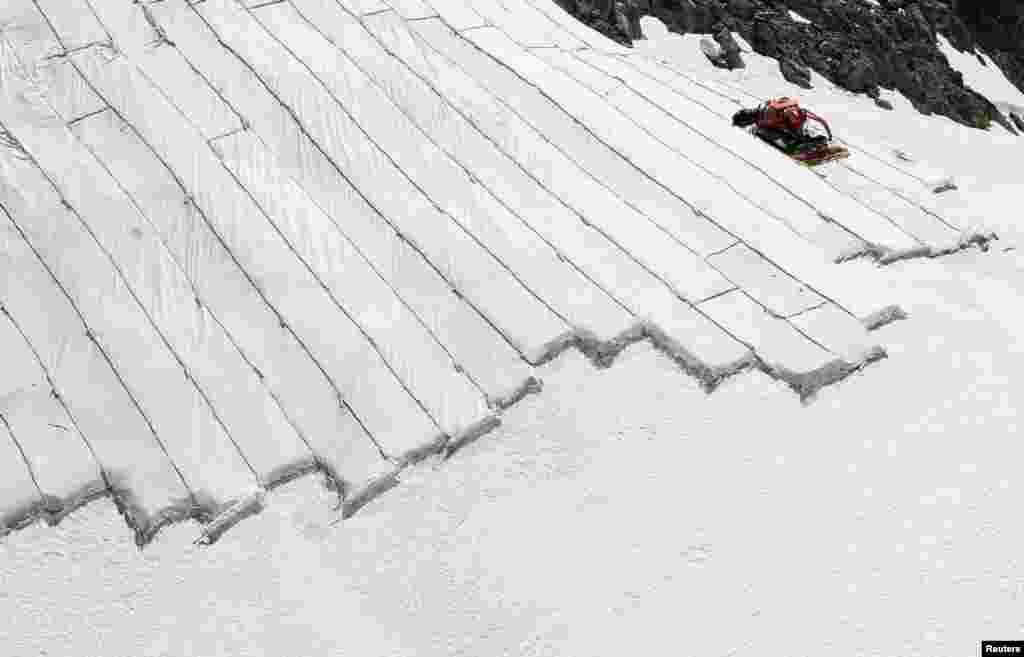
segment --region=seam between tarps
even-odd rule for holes
[[[508,152],[480,127],[478,123],[459,109],[439,92],[427,79],[423,82],[461,117],[477,131],[484,139],[492,144],[496,150],[509,160],[540,188],[579,219],[582,224],[598,234],[654,279],[667,288],[674,297],[693,307],[693,303],[688,300],[660,275],[652,271],[650,267],[641,261],[620,243],[609,235],[601,228],[549,188]],[[642,216],[647,217],[645,213],[633,207],[631,203],[622,199],[568,155],[521,115],[488,89],[480,86],[481,91],[495,99],[499,103],[503,105],[541,138],[562,154],[569,161],[614,196],[618,198]],[[637,310],[631,309],[628,305],[598,283],[568,256],[560,256],[562,251],[555,246],[526,220],[521,218],[528,226],[536,234],[561,257],[565,257],[583,275],[608,296],[614,300],[632,315],[637,317]],[[379,39],[372,31],[368,30],[372,37],[380,43],[382,48],[406,67],[418,78],[423,79],[421,75],[413,70],[399,57],[385,45]],[[453,66],[462,70],[460,66],[435,49],[431,43],[423,42],[440,57],[447,61]],[[451,28],[443,19],[439,19],[446,27]],[[692,251],[687,245],[681,244],[685,248]],[[422,40],[420,36],[416,34],[416,38]]]
[[[277,233],[293,255],[313,277],[335,305],[367,340],[391,374],[403,389],[414,401],[426,415],[435,427],[440,429],[437,420],[418,397],[414,395],[385,356],[376,342],[337,299],[313,270],[297,253],[294,247],[285,237],[248,190],[227,167],[198,128],[172,99],[168,97],[165,91],[142,70],[130,63],[148,83],[160,92],[163,97],[186,122],[193,127],[218,163],[237,184]],[[109,103],[100,91],[94,88],[95,93]],[[118,111],[119,118],[125,119]],[[83,78],[87,77],[79,71]],[[88,81],[92,88],[92,83]]]
[[[193,375],[181,356],[170,342],[149,311],[142,302],[132,285],[128,280],[120,266],[107,248],[100,240],[89,224],[74,206],[65,199],[56,183],[32,155],[31,161],[61,199],[65,208],[77,218],[83,228],[106,258],[136,305],[146,319],[152,330],[159,338],[164,347],[170,354],[184,373],[187,380],[197,391],[216,422],[220,427],[258,483],[262,484],[260,477],[223,421],[206,392]]]
[[[921,257],[935,257],[949,254],[970,246],[977,245],[984,249],[989,241],[997,237],[993,234],[988,234],[977,232],[965,234],[963,229],[955,226],[942,216],[932,211],[916,201],[906,198],[899,190],[883,185],[860,169],[847,161],[836,163],[871,181],[884,190],[918,207],[955,232],[964,235],[956,245],[935,247],[923,245],[920,249],[898,250],[866,242],[860,254],[871,258],[879,264],[884,265],[910,258]],[[732,98],[695,78],[689,74],[678,70],[667,63],[659,60],[657,64],[679,77],[687,79],[693,84],[734,103],[741,104],[738,100]],[[860,147],[846,142],[848,146],[903,175],[910,177],[928,186],[928,181],[887,161]],[[725,82],[718,82],[724,86],[756,99],[755,95]],[[847,253],[836,258],[837,263],[852,259]],[[695,99],[691,99],[718,116],[723,116]],[[838,190],[845,195],[850,196],[846,191]]]
[[[630,253],[628,249],[625,248],[615,240],[609,236],[602,230],[592,225],[592,223],[581,214],[572,210],[566,203],[565,206],[574,212],[585,224],[592,227],[596,230],[612,244],[629,257],[652,276],[663,284],[678,298],[688,305],[697,312],[701,314],[704,318],[711,322],[725,333],[745,346],[751,349],[751,351],[755,351],[752,347],[741,340],[730,331],[699,309],[697,307],[700,301],[694,302],[687,299],[674,289],[674,287],[657,274],[648,268]],[[429,81],[423,80],[423,77],[417,72],[412,70],[412,67],[407,65],[399,56],[384,45],[373,31],[366,29],[373,39],[378,42],[385,51],[392,57],[401,63],[404,68],[409,71],[440,98],[443,102],[465,120],[488,141],[493,144],[497,150],[518,165],[518,163],[499,146],[492,141],[476,124],[476,123],[464,116],[461,111],[454,107],[454,103],[450,103]],[[744,291],[744,294],[759,307],[773,317],[781,320],[795,329],[802,335],[818,346],[822,346],[818,342],[801,331],[785,318],[779,316],[768,308],[756,298]],[[705,263],[707,264],[722,276],[721,277],[734,286],[734,288],[740,288],[734,281],[722,272],[720,268],[711,263],[707,262]],[[461,165],[453,156],[449,155],[449,158],[456,162],[457,165],[465,171],[468,175],[472,175],[467,168]],[[403,115],[405,116],[422,132],[417,123],[410,118],[409,118],[407,113],[399,108]],[[311,21],[299,10],[296,7],[296,11],[308,22],[312,25]],[[803,283],[798,279],[792,276],[784,270],[780,270],[794,280]],[[355,64],[364,75],[366,75],[366,73],[359,64]],[[451,26],[444,22],[443,18],[438,20],[443,23],[451,30]],[[822,347],[827,353],[835,353],[830,349]],[[481,89],[493,97],[498,98],[485,89]],[[535,180],[535,182],[547,191],[548,191],[540,182]],[[557,196],[549,191],[548,193],[555,198],[559,200]],[[439,53],[437,54],[442,57],[447,61],[451,61]],[[337,45],[332,43],[337,50]],[[689,249],[688,245],[682,245]],[[635,316],[636,312],[630,312]],[[432,138],[430,142],[434,143]]]
[[[44,496],[42,490],[39,485],[34,469],[24,449],[8,421],[4,413],[0,412],[0,423],[10,438],[13,445],[19,454],[24,466],[26,467],[28,474],[40,503],[44,502]]]
[[[116,114],[121,121],[130,126],[136,135],[164,165],[169,172],[179,185],[196,210],[207,222],[211,231],[218,239],[248,281],[274,313],[282,327],[286,327],[295,337],[297,341],[303,344],[301,339],[293,331],[281,312],[264,295],[262,291],[245,269],[237,260],[231,248],[213,226],[212,222],[207,219],[205,211],[201,209],[180,178],[173,172],[173,168],[158,154],[155,149],[134,125],[123,116],[119,110],[111,106],[111,110]],[[159,91],[164,98],[184,120],[196,130],[200,140],[209,147],[209,143],[198,129],[173,101],[164,94],[162,88],[154,84],[145,72],[130,64],[138,73],[142,77]],[[107,99],[80,70],[75,63],[75,68],[90,87],[100,98],[109,103]],[[339,398],[357,420],[358,416],[343,398],[338,387],[334,386]],[[374,443],[383,456],[384,452],[372,435],[364,425],[363,429]],[[211,155],[219,164],[221,160],[211,150]],[[309,352],[310,357],[319,365],[319,361]]]
[[[383,155],[394,168],[437,212],[444,215],[506,271],[519,285],[546,308],[566,326],[572,326],[571,322],[528,285],[520,276],[461,222],[439,204],[401,167],[387,151],[380,146],[360,123],[352,115],[348,109],[316,73],[286,45],[281,42],[258,18],[250,14],[272,40],[279,44],[293,59],[301,65],[331,99],[334,103],[372,146],[378,152]],[[296,118],[298,113],[292,113]],[[236,6],[239,0],[235,0]]]
[[[856,144],[844,141],[847,146],[902,174],[915,179],[923,184],[928,185],[928,181],[917,175],[879,157],[870,151]],[[689,79],[695,84],[714,94],[738,104],[741,104],[738,100],[734,99],[698,80],[687,73],[676,69],[671,63],[658,60],[660,65],[678,75]],[[719,80],[715,82],[738,93],[743,94],[753,99],[760,98],[754,94],[723,80]]]
[[[638,74],[665,88],[669,91],[721,118],[729,118],[683,91],[652,76],[637,66],[633,60],[639,55],[617,57]],[[679,117],[675,117],[679,122],[717,146],[731,153],[762,173],[796,199],[822,215],[821,211],[786,185],[773,177],[761,167],[751,162],[735,151],[715,141],[693,126]],[[944,218],[902,195],[899,190],[887,187],[848,162],[838,162],[837,165],[847,169],[869,180],[883,190],[915,205],[953,231],[958,233],[962,230],[954,226]],[[922,245],[926,243],[888,215],[867,204],[848,191],[822,180],[835,191],[863,207],[867,210],[884,218],[902,232]],[[668,72],[678,78],[687,80],[692,84],[729,100],[735,100],[664,64],[659,64]],[[835,219],[828,219],[867,245],[871,243],[851,229]],[[671,116],[675,116],[655,103],[651,103]],[[638,95],[644,95],[625,82]],[[653,60],[651,65],[658,65]]]
[[[893,187],[889,187],[877,180],[858,168],[846,162],[838,162],[840,166],[869,181],[899,198],[908,204],[916,207],[926,214],[932,216],[949,229],[957,233],[961,233],[964,230],[955,226],[942,216],[928,208],[917,200],[909,198],[903,194],[902,190]]]
[[[358,253],[360,257],[374,273],[391,291],[400,302],[412,315],[424,330],[428,332],[437,345],[445,352],[455,369],[465,376],[478,391],[486,397],[486,393],[480,384],[456,358],[449,348],[404,297],[390,280],[384,277],[378,268],[355,241],[341,228],[336,219],[327,212],[298,182],[289,177],[302,191],[305,196],[330,219],[332,225],[338,234]],[[281,4],[288,0],[276,0],[274,2],[247,8],[249,11],[273,4]],[[233,133],[226,135],[220,135],[208,141],[212,141],[228,136]],[[296,8],[297,13],[302,13]],[[262,138],[256,136],[262,142]]]
[[[632,92],[677,122],[715,146],[743,162],[760,173],[790,196],[817,214],[820,219],[823,215],[820,209],[797,193],[790,187],[770,174],[762,167],[754,163],[731,148],[715,140],[689,122],[669,111],[637,89],[632,84],[617,76],[613,76],[597,66],[573,54],[578,61],[617,80]],[[727,118],[678,89],[659,80],[637,67],[630,57],[617,57],[640,76],[648,79],[653,84],[661,86],[668,92],[704,108],[711,113],[722,118]],[[827,222],[834,223],[855,238],[863,242],[867,241],[853,229],[838,221]],[[897,225],[897,229],[918,241],[916,237],[910,234]],[[761,208],[767,215],[776,216],[772,211]],[[751,201],[750,202],[760,208],[761,206]]]
[[[713,179],[723,183],[734,194],[765,214],[785,226],[799,239],[810,240],[788,221],[760,205],[738,190],[722,176],[713,172],[708,168],[666,142],[628,114],[614,103],[606,101],[606,105],[614,112],[671,153],[690,163]],[[584,66],[613,81],[621,88],[633,93],[642,100],[671,118],[672,116],[659,105],[634,89],[619,77],[610,74],[582,59],[573,51],[562,51]],[[541,59],[550,69],[556,71],[597,96],[603,95],[571,72],[559,66]]]
[[[668,288],[672,294],[688,305],[703,317],[736,341],[745,344],[740,340],[730,331],[721,325],[707,314],[695,304],[678,293],[674,287],[631,254],[614,240],[605,235],[608,240],[617,246],[640,266],[652,276]],[[556,107],[561,108],[558,104],[534,84],[526,80],[514,70],[482,49],[474,43],[463,37],[442,19],[439,20],[458,38],[464,41],[500,66],[508,70],[525,84],[529,86],[535,90],[549,102]],[[643,173],[638,167],[627,158],[625,158],[616,150],[601,140],[576,118],[566,112],[563,108],[561,111],[595,138],[599,142],[639,171]],[[834,303],[852,317],[855,317],[852,313],[836,302],[827,295],[823,294],[812,286],[808,285],[808,288],[811,289],[822,297]],[[755,248],[747,243],[747,247],[780,270],[786,271],[772,260]],[[739,237],[722,227],[723,231],[739,241],[744,242]],[[522,120],[533,127],[530,123],[518,113],[510,108],[511,111]],[[545,137],[545,141],[547,141],[560,152],[564,152],[559,148],[555,144]],[[589,225],[590,221],[584,218],[583,221]],[[684,199],[679,199],[682,201],[692,208]],[[542,133],[534,127],[535,132]]]
[[[289,176],[287,180],[295,185],[302,195],[328,219],[334,231],[357,253],[359,257],[373,273],[390,291],[398,301],[433,340],[438,347],[445,353],[454,369],[462,374],[480,394],[486,397],[486,393],[476,379],[455,357],[450,350],[391,282],[379,270],[361,248],[342,228],[334,217],[329,213],[294,179]],[[315,274],[304,258],[292,247],[289,239],[278,229],[282,237],[294,251],[296,257],[310,268],[310,272],[320,281],[319,274]],[[273,152],[262,138],[255,132],[251,132],[252,137],[258,140],[269,154]],[[244,187],[243,183],[233,173],[219,154],[217,157],[240,186]],[[276,223],[253,197],[254,203],[276,228]],[[222,138],[232,136],[235,132],[208,140],[210,144]]]
[[[67,209],[75,216],[114,269],[135,303],[146,318],[150,326],[185,374],[186,378],[199,394],[215,420],[259,485],[264,485],[260,477],[226,425],[206,392],[192,374],[189,368],[160,328],[129,282],[120,266],[81,214],[65,199],[58,186],[34,156],[29,153],[31,163],[44,177]],[[73,59],[69,58],[69,62],[79,76],[101,100],[123,121],[124,119],[83,73]],[[84,0],[113,46],[114,41],[111,35],[95,12],[88,0]],[[37,9],[53,30],[52,24],[36,0],[33,1]],[[62,127],[73,139],[78,140],[73,134],[62,119]],[[47,99],[46,104],[55,117],[60,115]],[[63,49],[67,50],[58,32],[54,31],[55,37]],[[19,56],[15,55],[23,68],[24,64]],[[91,150],[87,148],[94,159],[99,160]]]
[[[689,207],[695,212],[702,215],[718,228],[735,239],[742,242],[753,251],[779,269],[788,273],[789,272],[760,250],[747,242],[703,212],[698,210],[674,191],[648,174],[629,158],[624,155],[597,135],[588,127],[565,109],[535,83],[526,79],[515,70],[470,40],[466,39],[441,19],[441,22],[459,38],[494,61],[500,66],[508,70],[525,84],[533,88],[550,103],[556,107],[596,140],[607,148],[644,176]],[[822,297],[832,302],[847,314],[859,320],[850,310],[830,296],[814,286],[804,283],[810,289]],[[496,28],[514,43],[517,43],[500,28]]]
[[[92,443],[81,430],[80,425],[68,406],[63,396],[58,391],[52,374],[49,370],[37,349],[21,325],[13,315],[2,299],[0,299],[0,314],[4,315],[22,339],[48,384],[50,394],[61,407],[70,422],[74,427],[79,437],[88,451],[94,463],[99,470],[103,469]],[[3,208],[5,215],[7,210]]]
[[[186,269],[167,243],[160,231],[133,194],[128,191],[110,168],[90,146],[76,136],[75,138],[86,148],[136,210],[151,228],[162,249],[174,264],[190,287],[197,306],[204,308],[223,333],[243,362],[248,365],[251,372],[257,379],[263,389],[274,402],[284,418],[307,448],[313,457],[319,457],[309,442],[305,433],[299,426],[276,393],[267,382],[263,374],[245,353],[230,330],[226,327],[199,291],[194,280],[190,277]]]
[[[295,4],[291,3],[294,10],[307,24],[327,41],[374,85],[380,90],[384,97],[398,112],[402,114],[421,135],[468,177],[486,191],[491,198],[548,246],[556,257],[565,264],[579,273],[598,290],[625,310],[621,303],[584,273],[573,263],[566,261],[566,257],[546,239],[530,226],[528,222],[490,187],[471,171],[447,148],[439,144],[405,108],[398,104],[388,92],[363,66],[337,45],[331,37],[321,31]],[[462,113],[452,106],[447,99],[402,60],[381,44],[374,34],[364,27],[364,31],[389,55],[447,106],[466,121]],[[473,129],[480,132],[476,125],[467,121]],[[347,12],[343,7],[338,10]]]
[[[381,455],[385,454],[378,443],[359,416],[344,398],[337,384],[278,310],[265,295],[238,260],[229,246],[197,203],[193,202],[192,206],[203,219],[204,224],[215,238],[216,242],[223,248],[242,275],[277,319],[280,326],[290,334],[325,377],[332,388],[340,405],[353,417]],[[107,103],[108,107],[124,125],[129,126],[132,131],[166,170],[181,190],[186,199],[193,199],[182,179],[178,176],[170,165],[156,150],[134,125],[125,118],[117,108],[109,104],[108,100],[84,74],[72,58],[71,64],[79,76],[100,99]],[[143,71],[135,67],[136,71],[148,80]],[[170,103],[178,110],[177,106]]]
[[[531,363],[523,350],[506,332],[473,301],[465,296],[425,253],[423,248],[396,226],[349,178],[334,159],[310,133],[305,125],[297,117],[294,111],[284,102],[234,49],[224,42],[214,28],[196,9],[192,8],[198,19],[205,24],[219,44],[223,48],[238,60],[267,92],[292,118],[297,128],[326,160],[341,178],[394,233],[398,239],[409,246],[438,276],[445,284],[453,295],[463,301],[526,362]]]
[[[438,97],[473,128],[502,155],[547,194],[579,219],[582,224],[606,238],[591,222],[538,179],[479,126],[477,121],[465,113],[436,89],[434,85],[411,67],[393,51],[371,30],[366,29],[367,33],[391,56],[413,75],[419,79]],[[635,312],[576,263],[539,230],[520,214],[508,208],[510,212],[541,240],[550,247],[559,259],[563,259],[616,304],[631,315],[636,316]],[[483,87],[478,87],[482,92],[494,98],[497,103],[505,103]],[[497,193],[481,180],[480,185],[497,199]],[[459,66],[435,50],[436,55],[448,61],[454,68]],[[480,179],[456,160],[459,166],[475,179]],[[622,251],[621,247],[612,241],[608,240],[612,246]],[[566,156],[567,161],[577,164],[570,157]],[[523,124],[532,129],[534,128],[524,120]],[[409,31],[415,38],[420,39],[419,35]],[[603,183],[595,179],[595,183],[604,187]],[[579,169],[589,176],[588,172],[577,165]],[[544,141],[548,141],[545,135],[539,134]],[[426,43],[427,47],[434,50],[432,44]],[[623,200],[624,204],[631,206],[630,202]],[[516,113],[510,107],[509,112]],[[608,189],[610,195],[615,193]],[[503,207],[508,207],[501,201]],[[643,213],[636,209],[639,215]]]
[[[4,205],[0,202],[0,207],[23,241],[27,244],[42,267],[48,274],[55,285],[59,289],[85,329],[87,339],[100,354],[130,400],[132,405],[142,418],[149,430],[151,435],[177,476],[190,500],[192,507],[196,509],[200,508],[194,489],[190,485],[182,470],[171,456],[166,445],[160,437],[152,421],[118,369],[112,357],[101,344],[71,295],[29,239],[24,231]]]
[[[242,182],[222,158],[218,158],[220,165],[244,192],[270,225],[274,231],[282,240],[292,254],[316,282],[331,302],[359,332],[377,355],[380,360],[405,392],[417,405],[420,409],[430,420],[434,427],[440,430],[440,425],[438,420],[434,415],[409,387],[386,356],[377,341],[370,335],[362,324],[355,318],[350,310],[339,300],[334,292],[304,258],[299,255],[295,247],[271,218],[262,204],[258,202],[252,193]]]

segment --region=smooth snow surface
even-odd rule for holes
[[[1024,358],[1018,213],[1020,142],[1004,131],[972,131],[940,118],[919,116],[898,93],[889,113],[814,76],[814,90],[797,90],[742,42],[747,69],[727,72],[710,66],[695,35],[675,36],[650,16],[641,22],[647,38],[628,50],[579,24],[549,0],[11,1],[0,8],[0,469],[1,599],[11,632],[0,632],[0,654],[536,654],[792,654],[792,646],[850,654],[974,654],[978,639],[1019,636],[1015,437]],[[852,157],[810,171],[728,123],[735,110],[787,93],[827,118]]]

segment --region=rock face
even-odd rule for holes
[[[812,88],[810,70],[805,66],[800,65],[790,58],[785,57],[779,60],[779,65],[781,73],[786,80],[803,88],[808,89]]]
[[[746,68],[741,56],[741,50],[730,32],[725,29],[721,29],[714,36],[714,40],[707,38],[702,38],[700,44],[703,52],[714,66],[730,70],[738,68]]]
[[[952,0],[945,4],[952,5],[953,13],[966,30],[963,40],[958,43],[951,40],[959,49],[969,51],[972,46],[978,48],[992,59],[1018,88],[1024,90],[1024,4],[1018,0]],[[937,16],[943,16],[942,11],[936,11]]]
[[[964,85],[962,75],[951,67],[936,45],[937,34],[943,34],[958,50],[984,53],[1004,71],[1008,78],[1024,91],[1024,2],[1013,0],[823,0],[618,0],[556,0],[565,10],[626,46],[640,36],[639,17],[648,14],[661,19],[672,32],[713,35],[722,52],[715,65],[731,68],[742,67],[742,57],[729,32],[739,32],[757,53],[778,59],[785,79],[809,89],[811,69],[846,89],[878,99],[880,88],[900,90],[922,114],[941,114],[970,127],[984,128],[994,121],[1015,132],[1014,124],[985,97]],[[807,23],[793,19],[790,10],[807,19]]]
[[[726,67],[730,69],[746,68],[741,56],[741,49],[733,37],[731,32],[723,27],[715,33],[714,37],[722,50]]]
[[[646,13],[638,0],[557,0],[558,4],[577,19],[610,38],[625,45],[631,45],[632,40],[642,38],[642,34],[639,23],[639,18]]]

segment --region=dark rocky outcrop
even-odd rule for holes
[[[742,59],[740,47],[728,30],[722,28],[714,36],[713,40],[706,37],[701,40],[700,45],[702,50],[712,64],[717,67],[731,70],[739,68],[745,68],[745,64]]]
[[[723,27],[714,34],[715,40],[721,48],[727,68],[731,69],[746,68],[741,56],[742,50],[732,35],[730,31]]]
[[[633,0],[559,0],[558,4],[577,19],[610,38],[625,45],[631,45],[632,40],[643,38],[638,19],[647,13],[643,9],[643,1]]]
[[[812,89],[810,69],[797,63],[792,59],[784,56],[779,62],[780,71],[784,78],[790,82],[806,89]]]
[[[628,45],[640,36],[639,17],[650,14],[662,20],[672,32],[711,34],[723,51],[717,65],[735,69],[743,65],[740,52],[729,32],[740,33],[757,53],[777,59],[785,79],[808,89],[811,69],[843,88],[878,99],[882,88],[900,90],[922,114],[941,114],[970,127],[985,128],[995,121],[1014,133],[1019,121],[1004,115],[987,98],[967,86],[939,50],[935,40],[940,33],[961,51],[986,54],[1020,89],[1024,90],[1024,2],[1013,0],[879,0],[877,5],[864,0],[555,0],[570,13],[615,40]],[[810,23],[793,20],[790,10],[806,18]]]
[[[964,26],[955,40],[951,34],[946,35],[959,50],[970,51],[974,46],[992,59],[1018,88],[1024,90],[1024,3],[1017,0],[951,0],[947,2],[929,1],[926,5],[938,21],[945,15],[944,6],[949,5],[959,25]]]

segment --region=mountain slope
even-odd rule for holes
[[[449,454],[497,426],[506,408],[543,387],[534,369],[573,347],[604,368],[632,343],[646,339],[710,393],[735,376],[761,371],[805,401],[887,356],[871,332],[905,315],[876,272],[849,273],[840,263],[865,258],[883,265],[987,245],[992,235],[936,206],[922,170],[843,129],[860,158],[808,172],[728,125],[732,92],[590,33],[554,6],[540,3],[352,7],[316,0],[250,6],[231,0],[141,4],[37,3],[21,0],[5,9],[3,106],[4,316],[10,359],[20,365],[5,376],[3,418],[8,447],[5,530],[43,519],[54,523],[97,496],[110,495],[142,546],[170,523],[195,518],[208,542],[263,506],[265,492],[304,474],[320,473],[349,516],[396,483],[405,469],[434,454]]]
[[[922,117],[901,94],[882,91],[892,112],[815,76],[809,92],[782,79],[775,61],[744,50],[744,70],[713,68],[693,35],[672,35],[648,17],[646,43],[628,52],[569,19],[554,3],[348,3],[300,1],[248,8],[236,2],[151,3],[22,3],[4,17],[2,218],[0,428],[5,523],[0,608],[13,631],[0,632],[2,654],[363,654],[367,655],[733,653],[969,654],[980,639],[1019,634],[1018,416],[1022,345],[1018,139],[1003,130],[977,131],[940,116]],[[853,156],[809,173],[727,123],[733,109],[781,89],[828,117]],[[861,370],[876,344],[889,356]]]

